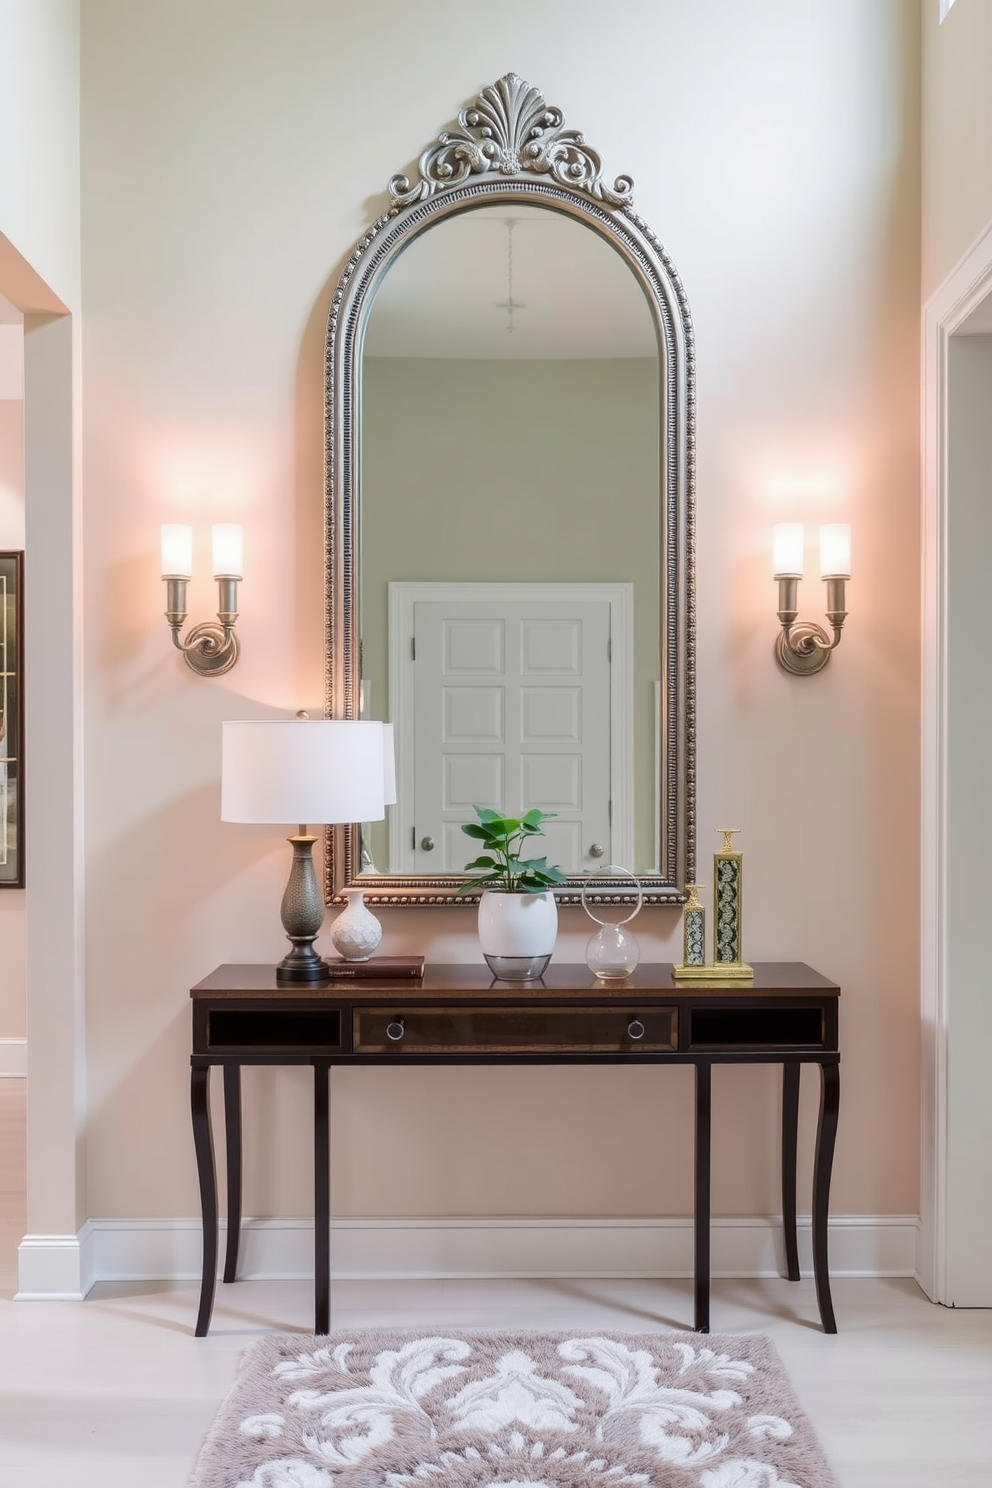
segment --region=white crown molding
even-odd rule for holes
[[[341,1219],[332,1223],[332,1274],[335,1279],[624,1278],[691,1277],[694,1227],[690,1218],[418,1219]],[[29,1236],[22,1242],[19,1298],[82,1297],[95,1282],[199,1280],[202,1230],[198,1220],[92,1219],[76,1236]],[[831,1276],[910,1276],[915,1275],[918,1222],[916,1216],[854,1216],[832,1216],[830,1223]],[[313,1222],[308,1219],[264,1219],[243,1222],[239,1274],[242,1279],[294,1279],[313,1275]],[[784,1273],[780,1219],[763,1217],[714,1220],[712,1231],[713,1277],[773,1277]],[[812,1271],[811,1220],[806,1216],[799,1219],[799,1252],[804,1273]]]
[[[0,1078],[24,1078],[27,1074],[27,1039],[0,1038]]]

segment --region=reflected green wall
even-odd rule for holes
[[[652,867],[654,847],[654,684],[658,677],[660,547],[658,366],[654,359],[491,361],[366,357],[363,364],[361,537],[363,676],[371,685],[371,716],[385,717],[388,696],[387,653],[387,585],[390,580],[509,582],[631,582],[634,586],[635,866],[642,871]],[[386,862],[384,826],[372,834],[377,866]]]

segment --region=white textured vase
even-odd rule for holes
[[[482,954],[495,977],[504,980],[532,980],[541,976],[549,963],[555,946],[558,918],[556,901],[551,890],[540,893],[505,893],[485,889],[480,897],[478,931]]]
[[[344,891],[348,901],[346,906],[331,924],[330,940],[339,955],[346,960],[361,961],[369,959],[381,942],[382,926],[365,904],[362,890],[348,889]]]

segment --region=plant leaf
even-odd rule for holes
[[[523,824],[532,829],[537,827],[541,822],[557,815],[557,813],[548,813],[534,807],[523,815],[522,820]]]
[[[471,879],[460,885],[455,894],[456,898],[469,893],[479,893],[490,879],[486,876]]]

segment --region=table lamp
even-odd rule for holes
[[[300,824],[298,834],[288,837],[294,857],[281,908],[281,920],[292,948],[275,969],[278,982],[315,984],[329,979],[329,969],[312,945],[323,924],[325,905],[313,866],[312,849],[317,837],[308,833],[307,823],[349,824],[382,820],[385,814],[384,725],[377,721],[311,720],[299,717],[293,720],[225,721],[222,726],[221,818],[226,822]]]

